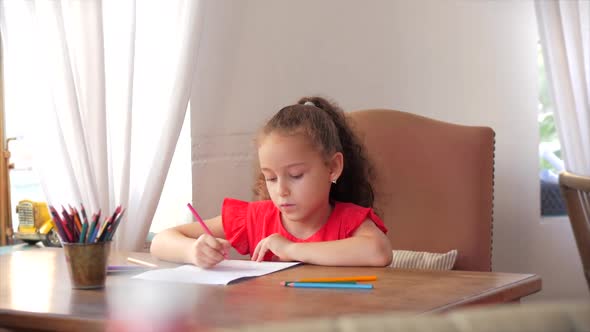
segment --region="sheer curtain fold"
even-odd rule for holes
[[[198,44],[198,37],[200,33],[199,1],[187,1],[179,8],[178,17],[179,26],[176,36],[176,61],[169,69],[174,73],[171,78],[168,100],[163,109],[165,117],[162,126],[157,133],[159,133],[156,148],[157,153],[152,156],[153,160],[144,179],[142,190],[135,191],[136,195],[131,196],[130,213],[141,219],[151,219],[156,211],[159,195],[152,195],[153,192],[161,193],[180,133],[191,92],[192,81]],[[120,234],[128,239],[136,230],[131,223],[127,223]],[[135,238],[136,242],[133,247],[141,247],[148,232],[147,227],[143,235]]]
[[[579,174],[590,175],[590,1],[539,1],[535,2],[539,31],[549,78],[550,87],[555,106],[555,117],[566,169]]]
[[[123,250],[142,250],[155,212],[182,126],[190,94],[200,27],[199,8],[200,1],[186,0],[167,1],[163,0],[14,1],[0,0],[0,27],[6,52],[17,52],[17,48],[3,39],[27,45],[21,49],[32,50],[30,79],[35,81],[28,90],[30,97],[42,100],[33,107],[23,110],[42,123],[32,126],[30,135],[35,143],[36,165],[49,203],[57,207],[84,204],[89,213],[101,210],[104,216],[112,213],[118,204],[127,209],[115,238],[116,248]],[[17,22],[6,18],[17,13],[26,19]]]

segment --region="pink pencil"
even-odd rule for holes
[[[213,235],[202,219],[190,203],[187,203],[187,207],[191,210],[192,214],[194,215],[197,220],[201,225],[207,234],[213,236]]]
[[[187,206],[191,211],[194,216],[201,225],[207,234],[212,235],[210,236],[214,237],[212,233],[199,215],[189,202],[188,204],[187,202]],[[223,254],[226,259],[228,256],[227,252],[224,250]]]

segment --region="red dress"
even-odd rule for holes
[[[245,255],[251,255],[259,242],[270,235],[277,233],[294,242],[314,242],[329,241],[349,238],[367,218],[371,220],[386,234],[387,230],[382,220],[374,212],[372,208],[367,208],[351,203],[336,202],[327,222],[313,235],[305,239],[300,239],[293,236],[283,227],[280,217],[280,211],[270,200],[251,202],[247,202],[230,198],[226,198],[223,203],[222,212],[222,221],[226,238],[239,253]],[[271,260],[272,255],[265,255],[265,260]]]

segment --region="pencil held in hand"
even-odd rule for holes
[[[211,236],[215,238],[215,237],[205,223],[197,212],[190,203],[187,203],[187,206],[196,219],[200,224],[206,233]],[[224,249],[223,254],[226,259],[228,256],[228,254]]]
[[[190,203],[187,203],[187,206],[192,213],[196,219],[201,225],[207,234],[214,236],[202,219]]]

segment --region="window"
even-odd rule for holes
[[[42,102],[38,99],[28,96],[30,83],[25,77],[32,77],[25,73],[29,68],[27,64],[28,58],[19,55],[26,49],[18,47],[13,47],[10,53],[5,53],[2,58],[4,70],[4,82],[5,91],[4,95],[6,135],[9,141],[8,148],[11,154],[10,161],[14,166],[9,172],[13,232],[16,233],[18,229],[18,216],[16,212],[16,206],[20,200],[46,201],[39,177],[35,171],[33,161],[32,148],[26,134],[30,119],[25,116],[21,110],[27,107],[35,107],[35,103]],[[150,230],[154,232],[191,220],[189,212],[184,206],[192,198],[190,126],[190,111],[187,111],[181,132],[164,187]]]
[[[191,165],[190,122],[190,111],[187,111],[182,129],[158,206],[149,232],[157,232],[166,228],[190,221],[190,212],[183,206],[191,201],[192,193]],[[39,177],[34,169],[32,159],[31,146],[24,133],[27,125],[28,120],[19,115],[18,109],[11,98],[6,96],[6,131],[9,142],[8,147],[11,154],[10,161],[14,166],[9,172],[11,199],[12,222],[14,234],[18,229],[18,216],[16,212],[16,206],[20,200],[46,201]],[[9,84],[15,78],[6,76],[5,83]]]
[[[564,170],[564,166],[561,154],[561,149],[559,139],[556,128],[554,114],[554,107],[549,88],[547,73],[544,62],[541,43],[539,41],[538,46],[538,75],[539,79],[538,106],[539,111],[538,115],[539,133],[539,164],[540,174],[539,172],[541,192],[540,196],[541,202],[541,216],[549,216],[564,215],[566,214],[564,202],[558,184],[558,173]]]

